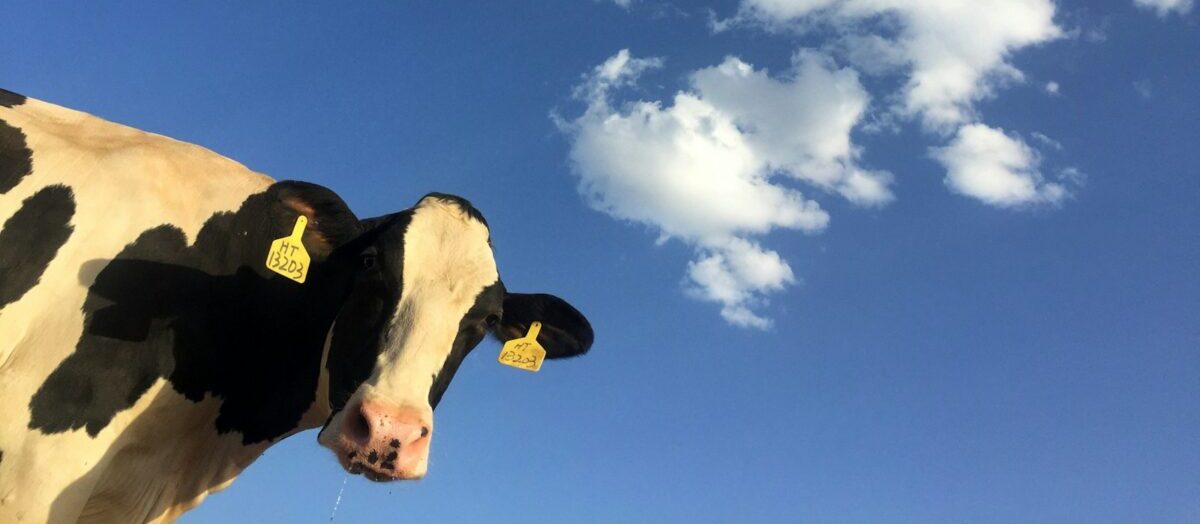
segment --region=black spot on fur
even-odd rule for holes
[[[60,185],[54,185],[42,189],[25,200],[15,214],[8,219],[0,230],[0,309],[18,300],[37,284],[45,270],[71,235],[73,228],[70,223],[75,211],[75,202],[71,188]]]
[[[474,304],[460,322],[458,332],[452,346],[451,350],[438,373],[429,393],[430,406],[436,408],[453,378],[457,370],[465,358],[479,343],[487,333],[484,318],[500,310],[505,294],[504,285],[498,281],[485,288],[476,296]]]
[[[5,194],[32,172],[32,151],[27,147],[26,138],[23,132],[0,119],[0,194]]]
[[[315,257],[303,286],[268,271],[263,265],[272,240],[289,234],[296,219],[294,200],[326,200],[332,193],[317,185],[283,182],[248,198],[236,213],[216,213],[203,226],[191,247],[180,229],[166,224],[143,232],[98,273],[84,302],[84,331],[74,351],[50,375],[30,401],[30,428],[52,433],[84,428],[95,437],[118,413],[132,406],[158,378],[166,378],[177,392],[196,403],[211,395],[222,401],[215,428],[220,432],[240,431],[246,444],[274,439],[293,429],[314,399],[326,332],[347,294],[358,267],[357,244],[346,238],[329,238],[336,248],[328,258]],[[342,203],[310,219],[310,230],[319,222],[324,236],[330,231],[357,229],[357,221]],[[339,223],[353,221],[353,228]]]
[[[375,464],[379,459],[379,457],[376,451],[372,450],[369,454],[367,458],[368,463],[371,464]]]
[[[339,314],[333,329],[329,357],[326,364],[330,382],[329,402],[333,413],[340,411],[360,385],[373,371],[379,351],[383,348],[385,336],[403,287],[404,237],[413,213],[406,211],[390,215],[364,220],[362,238],[373,240],[376,254],[376,263],[358,274],[351,296]]]
[[[26,97],[22,95],[0,88],[0,106],[11,108],[26,103]]]

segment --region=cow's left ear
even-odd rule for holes
[[[361,232],[360,221],[337,194],[325,187],[311,183],[295,181],[283,181],[272,185],[267,191],[277,198],[278,205],[272,211],[272,220],[283,222],[281,231],[289,231],[297,216],[302,214],[309,220],[304,233],[304,244],[312,258],[316,261],[324,260],[337,248],[357,238]]]
[[[502,341],[523,337],[527,334],[530,324],[535,321],[542,322],[542,327],[538,336],[538,341],[547,352],[546,358],[553,359],[577,356],[586,353],[593,343],[593,331],[589,322],[584,315],[564,300],[552,295],[507,293],[503,303],[503,317],[492,329],[492,333]]]

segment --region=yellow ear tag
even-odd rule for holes
[[[305,215],[298,216],[291,235],[273,241],[266,260],[266,267],[270,270],[301,284],[305,282],[311,259],[302,242],[302,236],[308,220]]]
[[[541,322],[531,322],[528,333],[525,337],[507,341],[504,345],[498,358],[499,363],[520,369],[535,372],[539,370],[546,356],[546,350],[536,341],[541,328]]]

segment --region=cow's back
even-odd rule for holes
[[[30,428],[30,400],[56,366],[73,353],[82,333],[84,301],[97,274],[142,232],[166,224],[179,228],[192,243],[203,224],[216,212],[236,210],[249,195],[264,190],[273,180],[206,149],[113,123],[82,113],[32,99],[24,100],[0,96],[0,239],[0,421],[0,511],[15,489],[16,479],[36,479],[47,474],[46,465],[88,468],[89,450],[80,448],[76,439],[62,439],[50,449],[40,449],[48,464],[19,460],[23,449],[46,445],[46,436]],[[122,420],[114,420],[109,433],[122,431]]]
[[[265,189],[272,180],[210,150],[103,120],[87,114],[31,99],[12,108],[0,107],[0,120],[17,133],[31,157],[31,171],[0,197],[0,223],[7,223],[39,193],[70,200],[69,233],[43,270],[36,286],[11,302],[0,305],[0,370],[8,374],[27,360],[18,350],[44,337],[33,331],[54,328],[54,340],[72,338],[61,331],[72,325],[78,330],[82,303],[89,284],[106,263],[145,230],[168,223],[180,229],[191,239],[213,213],[236,209],[248,195]],[[72,342],[55,348],[39,343],[38,360],[50,361],[74,349]],[[48,246],[0,246],[4,250],[45,250]],[[2,140],[0,146],[12,150],[21,145]]]

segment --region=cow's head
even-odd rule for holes
[[[544,324],[538,339],[550,359],[576,356],[588,351],[594,335],[586,318],[565,301],[551,295],[509,293],[501,282],[493,255],[486,221],[466,200],[449,195],[429,194],[410,210],[364,221],[365,236],[375,249],[367,249],[362,271],[334,326],[326,367],[329,378],[329,402],[333,413],[319,435],[319,442],[334,451],[345,469],[366,474],[372,480],[415,479],[425,475],[433,429],[433,412],[463,359],[489,333],[502,342],[525,335],[532,321]]]

